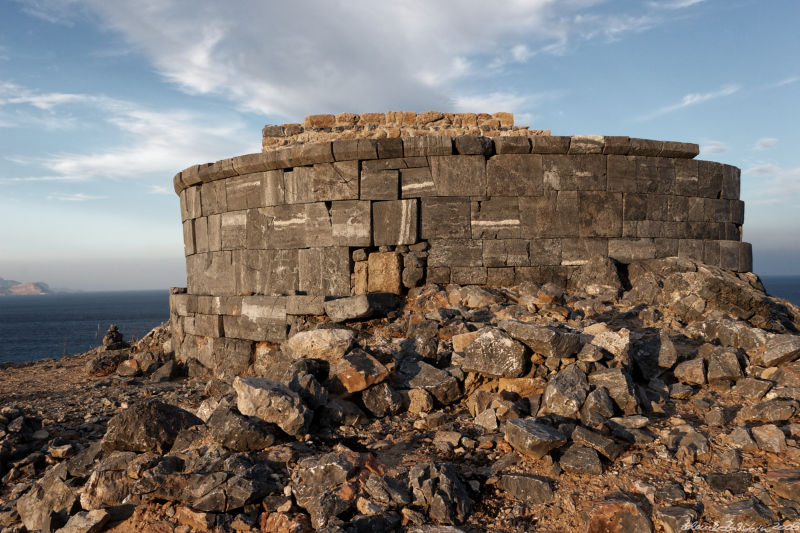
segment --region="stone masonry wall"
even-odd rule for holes
[[[367,113],[357,114],[349,113],[314,115],[306,116],[303,124],[266,125],[262,131],[262,151],[292,144],[358,138],[387,138],[435,135],[442,136],[474,135],[483,136],[522,136],[549,135],[549,130],[539,130],[531,129],[527,126],[515,126],[513,114],[501,112],[492,114],[460,113],[446,113],[431,111],[420,113],[400,111],[394,111],[383,113]]]
[[[214,357],[248,359],[259,342],[284,340],[294,316],[324,314],[324,301],[363,293],[398,293],[425,282],[511,285],[524,281],[565,283],[571,272],[597,254],[624,262],[680,255],[735,271],[751,271],[751,246],[740,241],[745,206],[739,199],[739,169],[725,164],[694,160],[698,145],[620,137],[584,136],[479,136],[463,135],[342,139],[294,145],[189,168],[175,176],[174,185],[180,197],[187,265],[187,291],[171,295],[171,311],[183,358],[195,356],[208,367],[216,367]]]

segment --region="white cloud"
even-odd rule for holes
[[[640,117],[641,120],[649,119],[703,103],[732,95],[738,92],[742,88],[737,84],[730,84],[722,87],[719,90],[705,93],[691,93],[684,95],[682,99],[677,103],[665,106],[647,115]]]
[[[91,195],[83,193],[53,193],[46,198],[53,200],[68,202],[81,202],[108,199],[104,196]]]
[[[755,143],[754,148],[757,150],[764,150],[773,147],[778,142],[778,138],[768,137],[758,139]]]
[[[105,0],[81,0],[105,28],[119,33],[132,48],[142,51],[160,74],[188,94],[214,94],[234,101],[241,110],[275,116],[277,120],[299,120],[305,115],[318,112],[369,111],[386,109],[428,110],[427,109],[451,110],[456,98],[462,96],[463,81],[490,76],[510,62],[523,63],[537,53],[564,54],[586,41],[612,41],[627,33],[640,32],[669,18],[662,10],[640,6],[621,8],[604,5],[602,0],[516,0],[504,4],[502,9],[489,9],[483,0],[460,0],[458,10],[449,1],[405,0],[404,2],[374,2],[369,0],[276,3],[257,0],[222,3],[213,0],[160,0],[147,2],[109,2]],[[40,15],[62,20],[66,16],[54,0],[30,0],[26,5]],[[51,6],[55,14],[41,15]]]
[[[55,93],[44,93],[7,83],[0,86],[0,106],[31,106],[47,114],[47,121],[58,120],[61,112],[68,114],[77,106],[87,107],[99,116],[98,121],[105,125],[111,125],[121,136],[122,142],[104,149],[81,153],[71,152],[53,154],[39,158],[5,157],[18,165],[39,166],[45,169],[44,174],[4,178],[5,182],[22,181],[83,181],[95,179],[136,179],[148,175],[163,175],[167,178],[184,167],[213,158],[217,159],[260,149],[258,139],[247,130],[244,122],[238,118],[211,116],[204,116],[198,113],[179,109],[160,110],[145,108],[127,101],[94,95]],[[97,141],[98,146],[106,143],[104,139]]]
[[[710,140],[703,143],[700,148],[701,153],[706,154],[712,154],[721,153],[725,152],[729,150],[729,146],[721,141]]]
[[[47,22],[71,26],[75,18],[79,13],[79,7],[82,0],[13,0],[20,5],[23,12]]]
[[[800,76],[794,75],[796,76],[791,76],[777,82],[768,86],[768,88],[777,88],[789,85],[800,81]]]
[[[763,205],[776,204],[795,205],[800,197],[800,167],[792,168],[784,168],[771,163],[761,163],[743,170],[742,174],[744,178],[752,177],[758,179],[759,185],[754,192],[754,202]]]
[[[665,1],[652,1],[648,2],[649,6],[659,9],[667,9],[672,10],[681,9],[693,6],[704,2],[706,0],[667,0]]]
[[[174,195],[174,188],[158,185],[150,185],[148,188],[148,194],[163,195],[167,195],[171,196]]]

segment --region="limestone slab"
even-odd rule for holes
[[[373,202],[372,211],[373,245],[382,246],[386,245],[393,246],[405,244],[413,244],[417,242],[418,228],[418,203],[414,198],[407,200],[381,201]]]
[[[332,237],[332,244],[336,246],[344,246],[355,247],[370,246],[372,242],[371,211],[371,202],[356,200],[346,200],[331,202],[330,214]]]
[[[321,248],[314,248],[302,249],[298,251],[299,272],[299,290],[309,294],[329,296],[346,296],[350,294],[350,256],[348,247],[325,247]]]
[[[484,157],[479,155],[458,155],[454,156],[440,156],[430,157],[431,174],[439,196],[484,196],[486,192],[486,161]]]
[[[421,239],[450,238],[470,238],[470,201],[468,197],[432,197],[421,199]]]

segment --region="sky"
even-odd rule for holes
[[[743,239],[754,244],[754,271],[761,275],[800,274],[800,31],[800,0],[510,0],[505,2],[424,0],[380,2],[374,0],[265,2],[258,0],[3,0],[0,11],[0,278],[46,282],[58,288],[81,290],[158,289],[186,284],[178,198],[171,187],[173,174],[190,165],[259,151],[262,126],[301,121],[306,114],[391,111],[514,112],[517,123],[551,131],[553,135],[604,134],[699,143],[702,157],[742,168],[742,198],[747,206]]]

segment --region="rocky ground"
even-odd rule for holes
[[[499,288],[429,286],[411,291],[402,308],[366,321],[335,323],[312,316],[282,346],[260,345],[247,375],[218,380],[195,361],[173,361],[169,328],[162,326],[131,347],[111,330],[100,348],[77,356],[0,368],[0,531],[99,531],[498,531],[675,532],[683,530],[759,531],[800,530],[800,308],[766,295],[756,275],[731,273],[677,258],[621,265],[600,258],[582,267],[564,289],[552,285]]]

